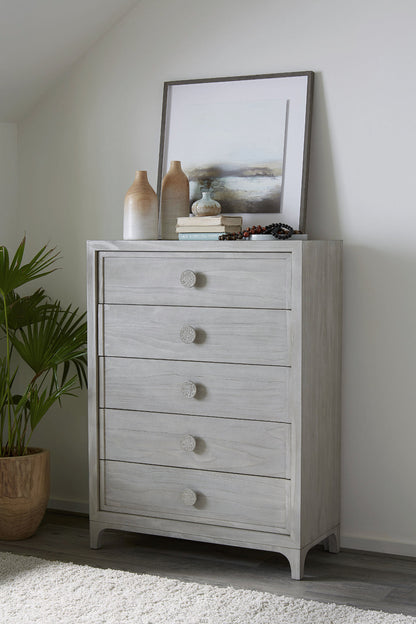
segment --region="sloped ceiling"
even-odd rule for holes
[[[25,116],[55,80],[91,47],[95,41],[114,25],[136,4],[139,0],[0,0],[0,122],[15,122]]]

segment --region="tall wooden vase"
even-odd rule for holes
[[[182,170],[180,161],[171,161],[169,170],[164,177],[162,182],[161,193],[160,231],[162,239],[177,239],[176,228],[176,219],[179,217],[185,217],[189,216],[190,209],[189,190],[189,181],[186,175]]]
[[[147,171],[136,171],[134,182],[129,188],[126,194],[124,202],[123,237],[126,240],[152,240],[157,239],[158,229],[158,204],[157,195],[149,183],[147,175]]]

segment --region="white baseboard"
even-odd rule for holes
[[[416,557],[416,543],[408,543],[404,542],[373,538],[369,537],[341,535],[340,542],[341,548],[387,554],[412,557]]]
[[[48,504],[48,509],[59,511],[64,511],[72,513],[79,513],[89,515],[89,506],[88,502],[82,501],[75,501],[62,499],[58,499],[50,498]]]

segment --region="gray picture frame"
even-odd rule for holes
[[[161,183],[171,160],[180,160],[191,182],[190,205],[196,197],[192,195],[192,181],[204,184],[204,177],[213,184],[214,196],[222,204],[224,213],[243,214],[245,224],[265,224],[277,221],[287,223],[298,230],[305,231],[314,77],[314,71],[293,72],[171,81],[164,83],[159,154],[157,191],[160,199]],[[223,173],[224,164],[214,162],[217,137],[219,153],[227,151],[221,144],[225,133],[228,141],[235,142],[234,153],[242,152],[245,145],[252,145],[258,153],[250,163],[251,153],[237,154],[237,160],[247,159],[236,174],[231,162],[229,172]],[[262,166],[267,159],[257,156],[275,149],[272,145],[262,145],[270,141],[269,134],[276,137],[276,162],[282,163],[273,170]],[[229,115],[235,105],[236,117],[242,120],[241,130],[245,137],[237,137],[240,128]],[[212,123],[201,123],[206,108],[212,112]],[[231,180],[237,188],[240,182],[241,192],[226,187]],[[254,183],[255,192],[247,191],[246,185],[252,188]],[[204,145],[209,153],[205,163]],[[222,120],[221,112],[229,109]],[[226,131],[220,126],[226,124]],[[201,119],[197,116],[201,109]]]

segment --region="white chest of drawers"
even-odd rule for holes
[[[329,551],[337,551],[339,536],[339,472],[341,312],[341,243],[337,241],[206,242],[153,241],[89,241],[88,250],[90,519],[91,547],[99,547],[102,530],[112,528],[281,552],[289,559],[293,578],[301,579],[306,555],[311,546],[325,540]]]

